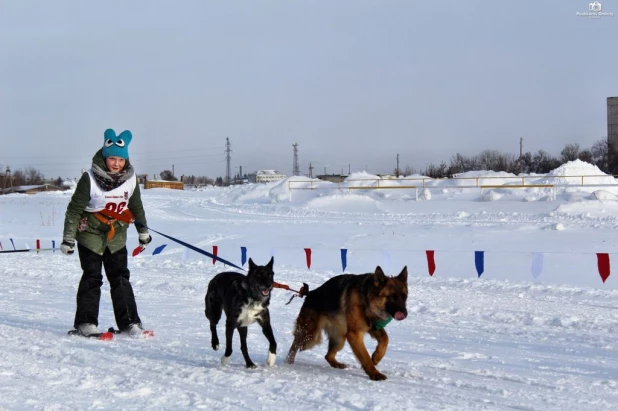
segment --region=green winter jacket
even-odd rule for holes
[[[75,241],[101,256],[107,247],[112,254],[126,246],[127,236],[127,229],[129,224],[119,221],[114,224],[115,230],[115,235],[109,242],[107,238],[107,227],[96,218],[93,213],[86,212],[85,210],[90,200],[90,178],[87,172],[82,175],[68,206],[65,216],[63,237],[63,241]],[[147,227],[147,223],[141,197],[139,184],[137,184],[133,193],[129,199],[128,206],[136,221]],[[100,150],[93,156],[93,163],[107,171],[105,161]],[[83,231],[78,231],[78,225],[84,217],[88,223]],[[147,228],[136,226],[138,233],[148,233]],[[130,166],[129,159],[126,167]]]

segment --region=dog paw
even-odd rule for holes
[[[276,354],[270,353],[269,351],[267,359],[267,365],[272,368],[273,367],[274,367],[276,359]]]
[[[246,365],[246,368],[250,369],[254,369],[258,368],[254,363],[250,363]]]
[[[212,346],[213,350],[218,351],[220,347],[218,344],[216,345],[213,344]]]
[[[231,357],[232,356],[225,357],[227,356],[223,356],[221,359],[221,364],[222,366],[226,366],[228,364]]]
[[[370,377],[371,380],[375,381],[379,381],[386,380],[387,378],[385,375],[377,371],[376,372],[371,374]]]

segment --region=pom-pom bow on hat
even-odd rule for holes
[[[102,154],[104,158],[111,157],[119,157],[125,159],[125,160],[129,158],[128,147],[132,139],[132,135],[130,131],[126,130],[117,135],[113,129],[107,129],[104,134],[104,144],[102,150]]]

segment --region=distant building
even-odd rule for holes
[[[283,180],[287,178],[287,175],[279,172],[275,170],[260,170],[255,173],[252,173],[247,175],[249,182],[260,183],[265,183]]]
[[[8,188],[4,189],[0,188],[0,193],[7,194],[13,193],[30,194],[34,194],[39,192],[50,191],[55,191],[60,189],[54,185],[48,184],[42,184],[40,185],[27,185]]]

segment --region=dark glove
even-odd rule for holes
[[[64,240],[61,244],[60,248],[61,252],[67,255],[70,255],[74,253],[75,246],[75,242],[74,241],[70,241]]]
[[[139,242],[143,249],[147,247],[145,246],[150,243],[152,241],[152,237],[147,233],[140,233],[138,237],[139,237]]]

